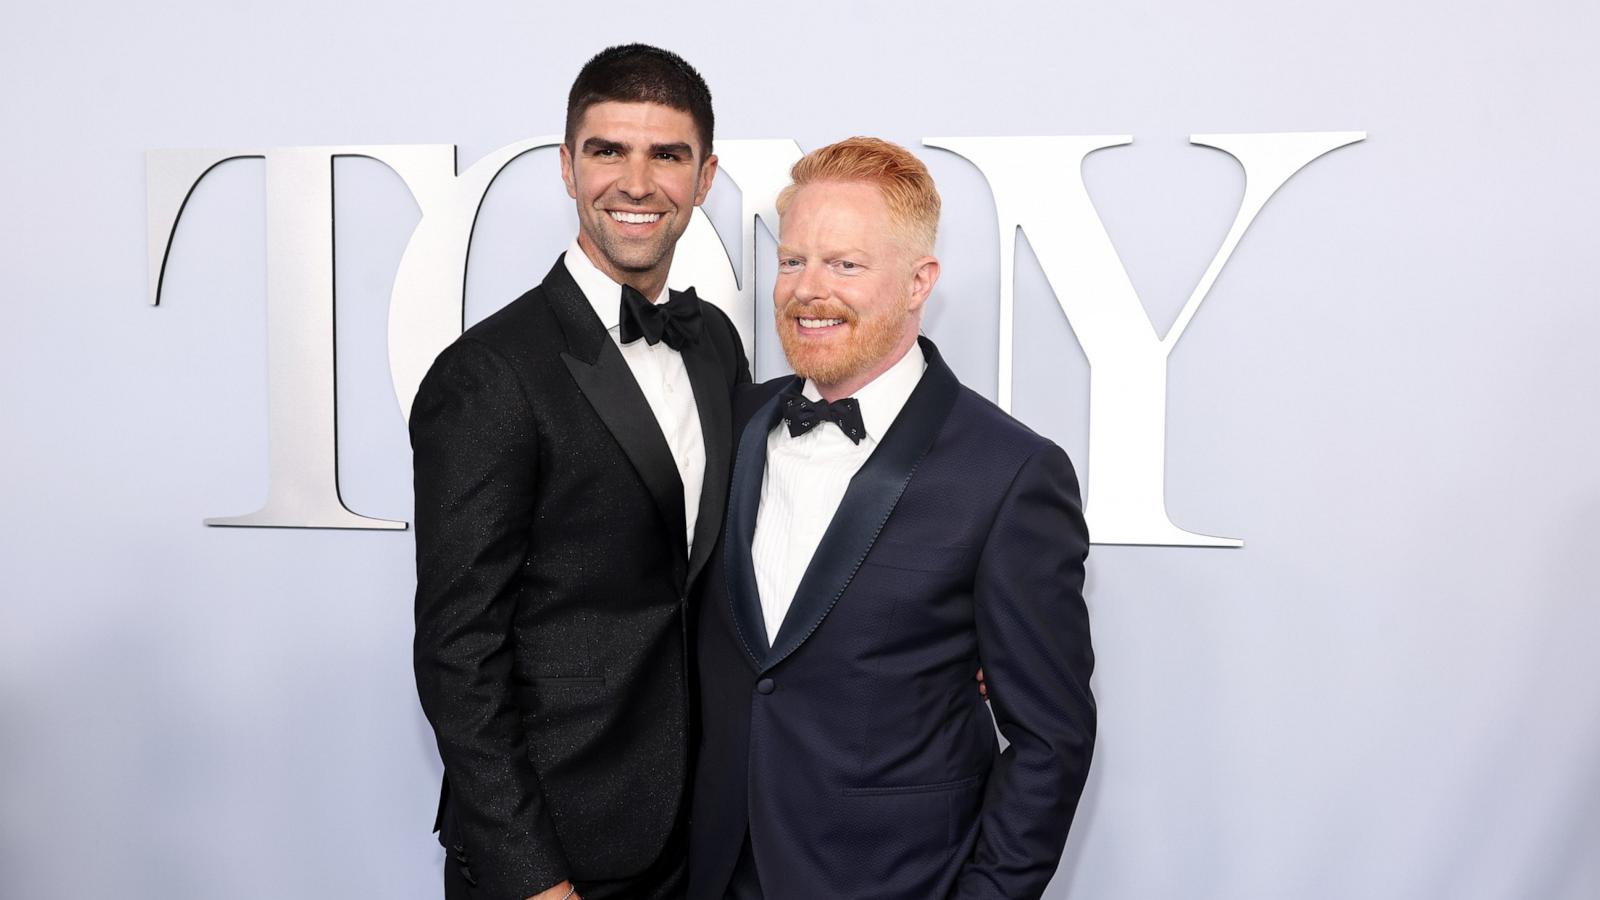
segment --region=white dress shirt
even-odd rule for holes
[[[565,254],[566,267],[616,344],[646,399],[672,455],[683,487],[684,509],[688,551],[692,552],[705,469],[704,439],[691,383],[681,355],[663,341],[652,345],[643,339],[624,345],[619,337],[621,287],[593,265],[575,239]],[[668,292],[664,290],[650,302],[658,304],[668,299]]]
[[[853,443],[834,422],[823,422],[798,437],[791,437],[782,419],[770,433],[767,442],[767,459],[752,546],[753,563],[769,644],[774,641],[802,578],[851,481],[905,405],[927,367],[921,347],[914,343],[908,352],[888,370],[853,395],[858,400],[867,436],[858,444]],[[802,394],[814,402],[822,397],[813,384],[807,381]]]

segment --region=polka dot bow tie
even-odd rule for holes
[[[808,432],[820,423],[833,421],[852,442],[858,444],[866,436],[858,399],[844,398],[831,402],[823,400],[811,401],[794,389],[784,393],[781,400],[784,418],[791,436],[797,437]]]

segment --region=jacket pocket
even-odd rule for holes
[[[959,790],[976,784],[983,779],[982,773],[955,780],[915,785],[874,787],[870,786],[844,788],[844,796],[875,796],[928,793]]]
[[[531,678],[531,685],[536,688],[553,688],[603,686],[605,682],[604,676],[542,676]]]

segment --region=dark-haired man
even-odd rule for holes
[[[419,389],[410,424],[414,451],[417,559],[415,668],[421,702],[435,731],[446,774],[437,825],[446,850],[445,891],[448,900],[663,898],[682,896],[689,754],[686,598],[715,541],[722,518],[729,457],[731,387],[750,378],[737,332],[717,308],[665,287],[674,249],[716,173],[710,94],[699,75],[677,55],[642,44],[608,48],[585,64],[570,92],[560,172],[580,218],[578,238],[538,286],[471,329],[441,354]]]

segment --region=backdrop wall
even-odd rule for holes
[[[206,528],[201,519],[256,510],[267,495],[265,195],[260,161],[227,162],[197,187],[175,239],[162,306],[147,305],[144,153],[151,148],[456,143],[463,168],[502,145],[560,130],[566,88],[584,58],[606,44],[642,39],[681,51],[713,86],[720,139],[791,138],[806,150],[854,133],[879,134],[917,149],[945,193],[941,280],[926,327],[964,380],[993,397],[998,387],[1000,256],[994,197],[977,167],[921,141],[932,136],[1132,134],[1132,145],[1091,154],[1081,168],[1092,200],[1158,333],[1166,332],[1223,240],[1245,185],[1238,163],[1187,139],[1208,132],[1366,131],[1369,139],[1313,163],[1284,186],[1249,231],[1169,360],[1166,509],[1182,528],[1243,538],[1242,549],[1097,546],[1089,573],[1102,730],[1089,786],[1050,898],[1588,898],[1600,895],[1600,583],[1589,546],[1600,525],[1595,208],[1600,204],[1592,47],[1600,31],[1594,4],[1470,2],[1003,4],[606,5],[346,3],[83,5],[13,9],[0,36],[0,208],[6,289],[0,349],[0,897],[436,898],[440,852],[430,832],[439,764],[410,679],[412,540],[409,532]],[[409,452],[386,355],[389,291],[420,211],[402,181],[378,162],[350,158],[334,163],[340,483],[346,505],[370,517],[410,519]],[[514,161],[487,196],[467,273],[467,319],[475,322],[537,281],[577,228],[550,149]],[[1027,241],[1017,254],[1014,413],[1067,448],[1087,475],[1089,365]],[[738,255],[739,191],[724,180],[707,210]],[[783,371],[762,299],[755,352],[759,376]],[[1042,157],[1021,162],[1043,188],[1074,169]]]

